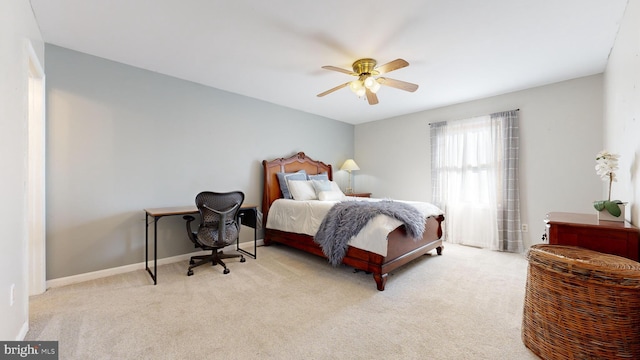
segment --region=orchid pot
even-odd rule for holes
[[[617,200],[610,201],[606,200],[601,200],[599,201],[594,201],[594,207],[598,212],[598,220],[603,221],[614,221],[623,222],[625,218],[625,206],[626,204],[621,201]]]

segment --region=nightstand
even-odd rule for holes
[[[369,198],[371,197],[371,193],[353,193],[349,194],[345,194],[345,195],[354,197],[358,197]]]

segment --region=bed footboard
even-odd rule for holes
[[[384,291],[387,279],[388,273],[426,254],[435,249],[440,256],[444,248],[442,237],[441,223],[445,217],[441,215],[437,217],[428,217],[426,224],[425,231],[422,239],[417,241],[406,236],[405,226],[400,226],[390,233],[388,237],[388,248],[386,257],[374,253],[349,246],[342,263],[355,269],[372,273],[379,291]],[[269,246],[272,242],[280,243],[321,257],[326,258],[319,245],[314,241],[312,236],[285,232],[266,228],[264,243]]]

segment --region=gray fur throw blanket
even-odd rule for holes
[[[409,204],[387,200],[377,202],[359,201],[346,201],[338,203],[331,208],[322,222],[313,240],[320,245],[325,255],[333,266],[339,265],[346,254],[348,247],[348,243],[353,236],[357,235],[362,228],[372,219],[378,215],[386,215],[404,223],[408,235],[415,239],[421,238],[425,229],[425,218],[419,210]]]

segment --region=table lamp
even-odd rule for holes
[[[352,175],[351,172],[355,170],[360,170],[359,166],[356,163],[353,159],[347,159],[341,167],[340,170],[346,170],[349,174],[349,185],[347,189],[346,190],[346,194],[351,194],[353,193],[353,189],[351,183],[351,179]]]

